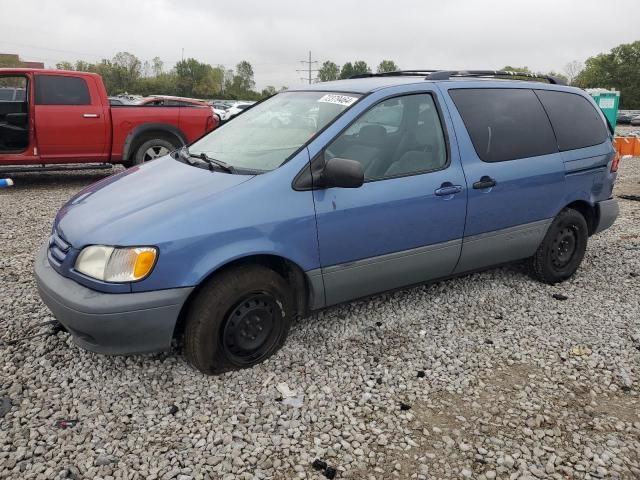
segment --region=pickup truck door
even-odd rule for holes
[[[60,73],[62,74],[35,74],[35,126],[39,153],[42,160],[100,162],[108,160],[109,121],[108,110],[102,105],[102,98],[93,78]]]

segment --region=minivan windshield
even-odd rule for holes
[[[282,164],[295,152],[317,133],[358,100],[359,94],[306,91],[280,93],[246,110],[235,118],[189,146],[189,154],[196,156],[204,154],[213,159],[224,162],[237,170],[247,170],[259,173],[275,169]]]

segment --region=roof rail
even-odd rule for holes
[[[553,84],[566,85],[566,81],[560,78],[547,75],[536,74],[527,72],[504,71],[496,70],[463,70],[461,71],[437,71],[431,73],[424,78],[427,80],[448,80],[452,77],[467,77],[488,78],[511,77],[521,77],[515,79],[526,79],[530,78],[546,80],[548,83]]]
[[[374,77],[397,76],[422,76],[437,72],[439,70],[429,69],[415,69],[413,70],[401,70],[388,72],[374,73],[369,73],[357,74],[350,77],[350,79],[365,78]]]

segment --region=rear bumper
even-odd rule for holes
[[[76,344],[83,348],[94,352],[108,354],[125,354],[142,353],[166,350],[170,348],[174,330],[182,306],[193,289],[189,288],[172,289],[138,293],[106,294],[89,289],[57,273],[48,263],[46,245],[39,250],[36,258],[35,273],[39,292],[43,301],[50,309],[58,321],[62,323],[72,335]]]
[[[598,209],[598,223],[593,233],[595,234],[599,233],[611,227],[617,218],[619,213],[619,207],[616,199],[611,199],[599,202],[596,205]]]

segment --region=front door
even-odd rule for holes
[[[54,161],[59,160],[95,162],[108,160],[108,124],[104,109],[95,86],[89,84],[84,78],[72,76],[54,75],[39,75],[35,76],[35,115],[36,133],[40,157],[44,160]]]
[[[320,256],[327,305],[413,284],[448,275],[453,271],[459,256],[466,214],[466,193],[464,177],[456,149],[449,149],[442,125],[442,116],[431,93],[426,92],[386,99],[365,112],[321,153],[325,160],[333,156],[360,161],[365,172],[365,184],[355,189],[332,188],[314,191]]]

